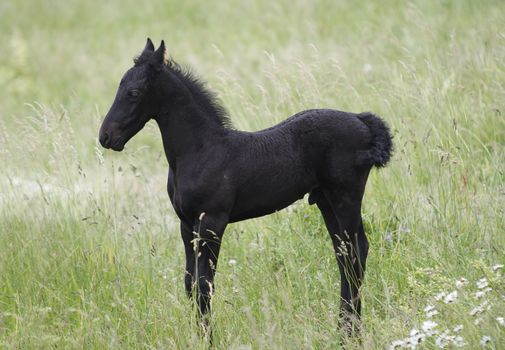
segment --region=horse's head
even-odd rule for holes
[[[165,46],[163,40],[160,46],[155,52],[153,42],[148,38],[146,45],[142,53],[135,61],[135,65],[124,74],[117,91],[115,99],[101,126],[99,134],[99,140],[102,146],[106,148],[111,148],[116,151],[122,151],[124,146],[136,133],[140,131],[149,120],[158,112],[156,109],[158,105],[155,100],[156,93],[153,88],[153,82],[158,73],[162,68],[165,58]]]

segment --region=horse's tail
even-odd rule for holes
[[[356,115],[363,123],[367,125],[370,130],[372,138],[371,137],[370,147],[366,150],[359,150],[356,155],[356,165],[367,165],[379,167],[384,167],[390,160],[393,149],[392,137],[388,125],[380,118],[371,113],[367,112]]]

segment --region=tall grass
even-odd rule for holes
[[[363,293],[363,333],[360,341],[349,340],[349,348],[385,348],[391,345],[407,346],[423,334],[422,348],[453,346],[503,348],[505,341],[504,277],[498,264],[504,264],[505,144],[505,5],[500,1],[385,1],[378,3],[362,1],[245,1],[240,4],[162,1],[56,2],[22,1],[0,2],[0,86],[0,320],[0,347],[9,349],[82,348],[207,348],[198,335],[198,323],[183,290],[184,257],[176,220],[166,194],[167,165],[156,126],[151,123],[119,154],[101,150],[95,139],[99,125],[113,98],[117,83],[148,36],[166,40],[170,54],[181,63],[191,65],[219,95],[237,128],[252,130],[267,127],[302,109],[326,107],[352,111],[370,110],[384,117],[394,129],[396,151],[390,167],[370,175],[363,211],[371,247]],[[216,282],[214,309],[215,347],[235,349],[338,348],[342,342],[337,328],[339,279],[335,257],[318,211],[303,201],[275,215],[230,225],[225,235]]]

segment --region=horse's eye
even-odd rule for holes
[[[136,97],[140,96],[140,91],[136,89],[132,89],[134,90],[129,90],[128,92],[128,96],[136,98],[134,97]]]

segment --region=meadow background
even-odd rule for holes
[[[77,1],[7,0],[0,3],[0,349],[96,348],[203,349],[207,346],[197,335],[198,324],[183,290],[184,257],[178,226],[166,192],[167,165],[156,125],[152,122],[119,153],[102,150],[97,143],[98,128],[113,99],[120,77],[143,47],[148,35],[157,43],[164,38],[170,55],[179,63],[191,66],[218,94],[238,129],[255,130],[267,127],[302,109],[325,107],[357,112],[372,111],[388,121],[394,133],[395,153],[389,168],[372,172],[362,208],[371,247],[363,293],[363,329],[361,341],[349,340],[349,348],[382,349],[407,341],[413,327],[426,336],[420,348],[438,348],[442,345],[501,349],[505,348],[505,282],[501,265],[505,263],[505,2],[501,1],[275,1]],[[341,339],[337,328],[339,275],[329,238],[316,208],[307,206],[306,199],[277,214],[228,226],[222,248],[214,301],[215,348],[226,349],[339,349]]]

